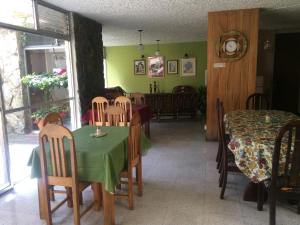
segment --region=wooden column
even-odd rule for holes
[[[206,136],[207,140],[217,140],[216,103],[216,99],[219,98],[224,102],[225,113],[228,111],[240,109],[244,109],[247,96],[254,92],[256,87],[257,50],[258,43],[259,9],[249,9],[245,10],[235,10],[231,11],[209,12],[208,15],[208,73],[207,96],[207,116],[206,120],[207,130]],[[246,36],[248,43],[248,48],[246,54],[241,59],[230,62],[229,61],[218,57],[216,53],[216,42],[220,36],[224,33],[232,30],[240,32]],[[223,63],[224,67],[217,68],[215,63]]]

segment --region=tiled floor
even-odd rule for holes
[[[135,210],[131,211],[126,208],[126,202],[116,202],[116,222],[120,225],[261,225],[268,224],[268,205],[264,206],[264,211],[258,213],[255,203],[242,201],[242,196],[247,180],[243,175],[229,176],[229,181],[224,200],[219,200],[218,174],[215,168],[215,159],[217,143],[213,142],[206,142],[201,127],[201,122],[169,122],[153,123],[151,128],[152,136],[152,148],[143,159],[144,197],[135,197]],[[15,187],[15,191],[0,197],[0,225],[38,225],[45,223],[39,219],[37,200],[36,180],[28,180]],[[283,225],[300,225],[300,216],[288,205],[279,205],[277,215],[277,223]],[[54,220],[55,224],[72,224],[72,211],[64,206],[61,211],[56,212]],[[103,211],[98,212],[89,212],[82,220],[82,224],[86,225],[103,224]],[[87,190],[84,194],[84,201],[88,203],[91,198],[91,192]]]

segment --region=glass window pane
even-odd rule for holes
[[[33,13],[32,0],[6,0],[8,1],[3,1],[1,2],[0,13],[0,22],[29,28],[34,28],[34,20]]]
[[[61,34],[66,35],[70,34],[69,33],[68,22],[68,18],[67,14],[44,6],[42,5],[38,5],[39,28],[42,30],[50,31]]]

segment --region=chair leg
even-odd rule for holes
[[[218,150],[216,158],[216,162],[219,162],[220,158],[221,148],[221,146],[219,142],[218,149]],[[218,168],[218,167],[217,166],[217,168]]]
[[[45,190],[46,191],[44,203],[45,203],[45,218],[47,225],[52,225],[52,220],[51,209],[50,200],[49,191],[47,187]]]
[[[300,196],[299,194],[298,201],[297,213],[300,214]]]
[[[130,169],[128,175],[128,201],[129,209],[132,210],[133,210],[134,206],[133,201],[133,184],[132,169]]]
[[[269,205],[270,209],[269,216],[269,225],[275,225],[276,223],[276,197],[275,188],[271,187],[271,188],[269,196]]]
[[[79,195],[79,191],[75,185],[75,189],[74,187],[72,191],[73,209],[74,225],[80,225],[80,212],[79,197],[80,199]]]
[[[68,199],[67,200],[67,206],[70,208],[74,207],[73,206],[72,196],[72,192],[71,188],[66,188],[66,194]]]
[[[224,195],[227,184],[227,171],[224,167],[223,171],[223,175],[222,186],[220,195],[220,199],[224,199]]]
[[[223,170],[222,170],[220,174],[219,181],[219,187],[222,187],[224,175]]]
[[[257,191],[257,209],[258,211],[262,211],[263,210],[264,196],[264,184],[260,182],[259,184],[258,182]]]
[[[79,194],[79,204],[82,205],[83,205],[83,193],[81,191]]]
[[[223,153],[221,153],[221,157],[219,162],[218,165],[219,169],[218,167],[219,171],[217,172],[221,173],[221,172],[223,168],[222,169],[223,159]]]
[[[48,189],[50,197],[50,201],[55,201],[54,187],[52,184],[51,187],[50,185]]]
[[[138,183],[138,196],[142,196],[143,194],[143,190],[142,175],[142,163],[141,158],[140,156],[140,161],[137,166],[136,168]]]

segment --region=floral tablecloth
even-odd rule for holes
[[[300,119],[300,118],[292,113],[274,110],[239,110],[226,113],[224,120],[226,128],[226,132],[230,134],[231,139],[228,145],[229,148],[233,153],[235,157],[235,161],[238,167],[246,176],[250,178],[252,182],[257,183],[265,180],[271,178],[272,162],[272,158],[276,135],[280,128],[289,121],[295,119]],[[284,152],[284,146],[282,148]]]

